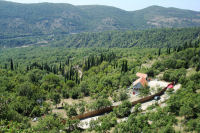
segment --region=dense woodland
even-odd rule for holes
[[[99,33],[86,33],[73,35],[69,35],[63,40],[57,42],[55,43],[59,43],[56,45],[63,45],[69,47],[73,47],[77,48],[84,47],[106,47],[110,48],[115,47],[125,48],[138,47],[152,47],[156,48],[161,47],[159,48],[166,47],[171,47],[169,48],[177,47],[181,45],[185,42],[189,43],[190,44],[193,40],[197,38],[200,32],[200,28],[187,28],[179,29],[168,28],[164,29],[156,29],[140,31],[124,31],[126,32],[119,31],[115,31]]]
[[[40,45],[44,46],[48,43],[53,44],[54,47],[60,47],[62,46],[70,48],[88,48],[95,47],[93,48],[102,47],[111,48],[115,47],[120,48],[143,47],[142,48],[146,47],[153,48],[151,47],[158,48],[162,48],[167,47],[172,48],[180,46],[184,43],[187,42],[189,46],[193,40],[197,38],[200,32],[200,27],[195,27],[197,28],[172,28],[156,29],[137,31],[118,31],[96,32],[88,32],[77,34],[72,34],[40,35],[34,35],[36,36],[28,35],[18,35],[18,37],[14,37],[16,36],[15,34],[11,35],[3,36],[5,35],[0,36],[0,48],[25,47],[33,45]]]
[[[50,45],[35,45],[24,48],[4,48],[0,49],[0,127],[0,132],[93,132],[107,132],[109,131],[118,133],[132,132],[136,133],[141,132],[156,132],[171,133],[184,131],[185,132],[200,132],[200,73],[200,47],[199,28],[192,28],[188,29],[162,29],[143,31],[134,31],[120,32],[116,31],[101,33],[86,33],[74,35],[70,35],[63,39],[54,40]],[[166,101],[167,106],[161,107],[157,104],[147,109],[152,110],[146,113],[141,112],[140,104],[136,105],[134,109],[134,113],[130,113],[131,105],[127,98],[125,91],[137,77],[135,75],[138,71],[146,73],[153,78],[158,74],[163,73],[162,80],[179,83],[183,86],[175,93],[169,93],[170,99]],[[122,101],[122,104],[112,112],[102,116],[96,121],[90,121],[90,129],[84,130],[78,128],[79,120],[72,120],[72,116],[93,110],[97,110],[111,105],[110,97],[115,101]],[[82,99],[89,96],[93,101],[90,103],[82,102],[72,105],[66,104],[61,106],[65,109],[67,117],[62,117],[52,112],[52,106],[57,108],[62,99]],[[116,120],[127,116],[129,120],[119,123]],[[39,118],[37,124],[33,126],[32,121],[35,117]],[[149,68],[142,65],[150,62],[154,62]],[[191,68],[194,73],[187,73]],[[176,129],[177,124],[181,129]],[[149,95],[145,91],[143,95]]]

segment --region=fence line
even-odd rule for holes
[[[72,117],[72,119],[84,119],[100,115],[106,113],[113,111],[113,107],[114,108],[118,107],[118,105],[116,106],[111,106],[102,108],[98,110],[92,111],[82,114],[80,114],[76,116]],[[131,103],[132,105],[133,106],[139,103],[143,103],[153,100],[155,96],[159,96],[163,95],[165,91],[166,91],[168,86],[174,83],[169,83],[171,84],[167,84],[169,85],[163,89],[159,92],[149,96],[142,98],[138,100],[134,101]]]

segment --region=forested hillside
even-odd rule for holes
[[[124,31],[126,32],[118,31],[113,31],[97,33],[86,33],[71,35],[69,35],[64,39],[60,41],[59,40],[54,44],[70,47],[80,48],[83,47],[108,47],[106,48],[117,47],[123,48],[132,47],[152,47],[156,48],[161,47],[177,47],[182,45],[185,43],[191,43],[192,41],[200,36],[200,28],[185,28],[181,29],[156,29],[152,30],[136,31]]]
[[[123,132],[128,132],[132,131],[136,132],[190,132],[194,131],[199,132],[199,125],[200,121],[199,114],[200,107],[198,102],[200,97],[199,89],[200,73],[199,74],[200,66],[199,62],[200,58],[200,40],[197,38],[191,41],[191,44],[186,43],[178,48],[121,48],[67,48],[64,46],[55,47],[49,46],[45,47],[33,46],[26,48],[17,48],[5,49],[0,51],[0,92],[1,96],[0,105],[0,124],[2,132],[57,132],[61,131],[66,132],[104,132],[108,131]],[[176,93],[169,89],[166,93],[170,98],[166,101],[165,106],[160,106],[156,103],[148,108],[145,113],[141,111],[140,104],[136,105],[131,114],[131,106],[126,91],[133,81],[137,79],[135,75],[137,71],[147,73],[152,79],[159,75],[164,75],[160,78],[170,82],[181,83],[182,86]],[[111,99],[114,101],[122,101],[121,105],[114,109],[114,111],[102,116],[98,120],[90,122],[90,128],[86,130],[79,129],[79,120],[70,119],[74,116],[88,111],[101,109],[112,105]],[[149,91],[144,91],[141,96],[149,95]],[[126,121],[117,122],[123,117],[127,117]],[[153,63],[147,67],[144,67],[144,64],[151,62]],[[57,114],[58,111],[62,111],[61,115]],[[62,101],[68,101],[64,105]],[[70,104],[70,101],[78,102]],[[90,100],[85,100],[86,97]]]
[[[135,11],[127,11],[112,7],[95,5],[89,6],[75,6],[68,4],[55,4],[51,3],[29,4],[25,4],[15,3],[4,1],[0,1],[0,34],[11,34],[17,36],[20,34],[30,35],[50,34],[65,33],[70,33],[91,32],[95,32],[113,30],[137,30],[153,28],[174,27],[187,27],[200,26],[200,13],[198,12],[188,10],[184,10],[173,8],[167,8],[156,6],[152,6],[141,10]]]
[[[56,133],[77,133],[100,132],[105,133],[109,132],[114,133],[200,133],[200,97],[200,12],[171,8],[166,8],[157,6],[153,6],[137,11],[126,11],[113,7],[96,5],[84,6],[76,6],[68,4],[55,4],[51,3],[29,4],[24,4],[16,3],[0,0],[0,133],[16,133],[20,132],[29,133],[43,132]]]
[[[200,33],[200,28],[196,27],[197,28],[186,28],[174,29],[172,28],[156,29],[140,31],[110,31],[94,33],[87,32],[85,33],[65,35],[59,34],[53,35],[24,36],[20,36],[17,38],[10,38],[13,36],[8,36],[8,37],[4,39],[0,39],[0,48],[17,47],[24,46],[26,47],[32,45],[47,45],[58,46],[58,47],[62,46],[70,48],[79,48],[94,47],[92,48],[99,47],[105,47],[109,48],[116,47],[120,48],[141,47],[152,47],[156,48],[169,47],[177,47],[182,45],[185,43],[191,44],[192,40],[193,40],[199,37]]]

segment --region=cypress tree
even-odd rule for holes
[[[63,70],[62,69],[62,65],[60,60],[59,71]]]
[[[124,70],[124,62],[123,60],[121,71],[121,74]]]
[[[188,48],[187,47],[187,42],[185,42],[183,46],[184,49]]]
[[[67,78],[67,74],[64,74],[64,82],[66,83]]]
[[[178,52],[180,52],[182,50],[181,46],[178,46],[177,51]]]
[[[6,70],[8,67],[8,65],[6,63],[4,67]]]
[[[104,62],[103,61],[103,55],[101,53],[100,59],[100,63]]]
[[[65,63],[67,66],[69,62],[69,59],[68,57]]]
[[[78,71],[76,71],[76,75],[75,80],[76,84],[78,84]]]
[[[161,48],[159,48],[158,56],[162,55],[161,54]]]
[[[125,64],[124,68],[124,72],[127,72],[128,70],[127,60],[126,59],[124,66]]]
[[[177,51],[176,50],[176,46],[172,49],[174,49],[173,52]]]
[[[65,68],[63,66],[61,72],[64,77],[65,74]]]
[[[89,71],[90,68],[90,62],[89,57],[87,61],[87,67]]]
[[[189,41],[189,46],[188,47],[192,48],[193,47],[192,44],[192,40]]]
[[[10,62],[10,66],[11,70],[14,70],[13,60],[11,58]]]
[[[27,72],[29,71],[29,67],[28,64],[26,68]]]

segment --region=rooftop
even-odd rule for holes
[[[136,75],[136,76],[141,78],[142,77],[146,79],[147,78],[147,74],[137,72]]]

